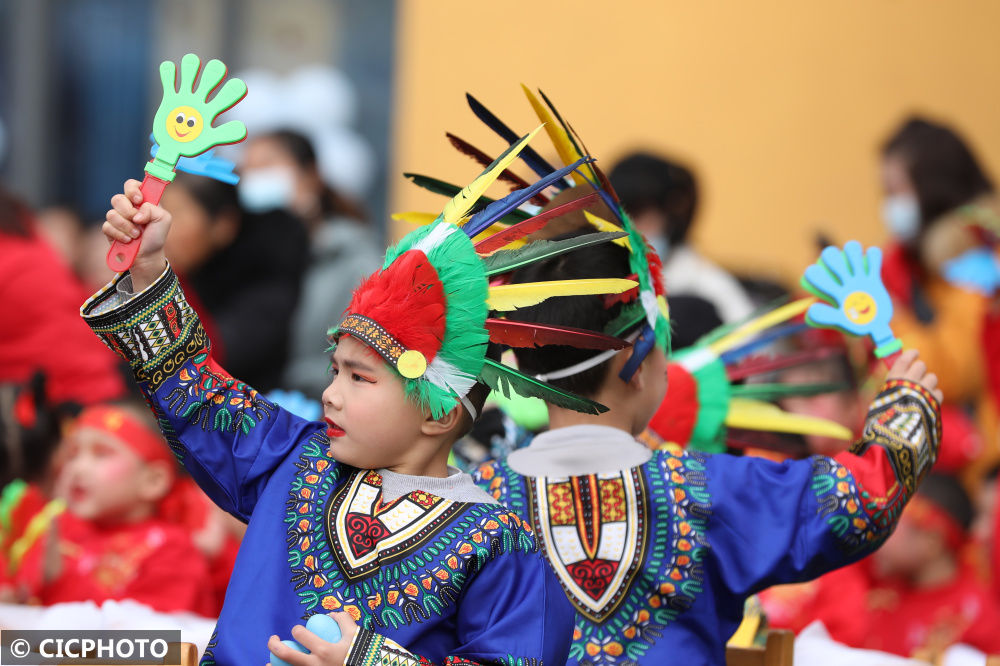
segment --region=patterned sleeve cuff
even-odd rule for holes
[[[385,663],[394,666],[429,666],[430,663],[409,652],[393,641],[373,631],[359,628],[351,642],[345,661],[345,666],[380,666]]]
[[[930,469],[936,460],[941,437],[940,405],[931,393],[921,385],[907,380],[900,379],[887,381],[872,404],[867,417],[862,438],[850,451],[860,456],[873,445],[880,446],[886,450],[898,479],[903,485],[908,495],[912,494],[922,478]]]
[[[208,345],[207,338],[197,315],[188,303],[172,269],[168,266],[154,283],[137,294],[131,294],[131,276],[123,272],[83,304],[80,315],[105,344],[127,362],[140,382],[148,382],[153,390],[180,368],[184,361],[193,354],[205,351]]]

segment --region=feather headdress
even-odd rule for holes
[[[485,357],[489,341],[508,347],[566,345],[592,349],[621,349],[628,344],[612,336],[556,326],[517,323],[490,316],[490,310],[499,313],[542,302],[551,297],[588,294],[617,294],[634,289],[639,283],[628,279],[583,279],[508,285],[498,277],[528,264],[599,243],[616,241],[629,235],[622,230],[602,231],[566,241],[524,243],[523,237],[543,226],[551,216],[529,214],[520,208],[593,160],[583,155],[562,169],[553,169],[532,185],[509,171],[510,166],[527,148],[528,143],[541,127],[515,141],[463,189],[431,178],[414,177],[414,181],[451,196],[439,215],[406,214],[408,219],[424,223],[387,252],[382,269],[365,280],[357,289],[341,321],[328,332],[334,343],[346,333],[369,345],[403,378],[407,395],[438,418],[461,402],[471,409],[464,397],[478,381],[509,396],[511,391],[582,412],[601,413],[606,407],[552,386]],[[498,179],[521,187],[500,200],[487,199],[483,193]],[[459,148],[481,162],[486,161],[479,151],[460,141]],[[503,243],[487,241],[495,235],[503,239]]]

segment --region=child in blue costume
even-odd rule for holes
[[[637,279],[638,288],[615,297],[584,296],[562,299],[510,313],[510,319],[535,325],[574,327],[625,337],[633,342],[632,349],[598,353],[564,347],[515,349],[521,372],[607,405],[610,411],[596,415],[578,414],[549,403],[550,429],[502,461],[483,464],[475,475],[477,483],[530,522],[577,615],[569,664],[725,664],[725,643],[741,622],[746,598],[770,585],[809,579],[854,561],[875,550],[891,532],[901,510],[935,460],[940,436],[938,381],[910,351],[900,358],[870,409],[862,437],[849,452],[833,458],[817,456],[781,464],[758,458],[705,454],[668,444],[654,451],[637,440],[666,394],[669,318],[657,257],[629,220],[597,166],[590,165],[573,175],[584,195],[596,191],[602,200],[551,221],[553,228],[625,229],[627,238],[533,264],[513,274],[512,283],[597,277]],[[582,144],[544,95],[544,104],[525,90],[564,163],[576,160]],[[472,110],[494,130],[500,123],[471,97]],[[575,192],[565,182],[563,194],[550,204],[559,206]],[[552,240],[564,243],[578,233],[572,231]]]
[[[937,381],[910,352],[897,362],[868,415],[863,438],[849,452],[835,458],[819,457],[780,464],[758,458],[699,453],[670,444],[655,451],[635,439],[659,406],[666,389],[665,350],[654,343],[637,363],[633,352],[656,337],[641,311],[624,333],[638,334],[634,347],[601,361],[595,354],[560,348],[516,350],[521,370],[608,405],[609,412],[594,416],[573,414],[549,404],[550,429],[504,460],[485,464],[474,474],[479,484],[532,524],[549,560],[577,614],[570,664],[615,664],[644,663],[725,664],[725,643],[740,623],[746,598],[772,584],[806,580],[854,561],[875,550],[891,531],[899,512],[935,459],[939,436]],[[598,330],[629,319],[627,303],[605,309],[600,297],[576,297],[542,308],[528,308],[512,314],[514,319]],[[566,279],[599,265],[606,275],[629,275],[628,251],[608,245],[532,266],[513,279]]]
[[[564,664],[572,631],[573,611],[536,546],[533,529],[446,463],[451,444],[470,427],[486,396],[485,384],[524,384],[529,392],[594,412],[603,407],[522,378],[513,370],[486,357],[488,310],[519,305],[518,297],[490,287],[486,265],[463,230],[491,224],[493,212],[465,220],[479,193],[505,164],[483,174],[450,203],[435,223],[413,232],[388,252],[384,267],[359,286],[343,319],[333,330],[332,382],[322,395],[326,423],[307,422],[275,406],[213,362],[209,340],[161,252],[170,223],[169,212],[141,201],[137,181],[127,182],[124,195],[114,196],[104,229],[109,238],[126,241],[142,226],[142,248],[130,272],[121,274],[83,306],[83,316],[104,342],[128,361],[172,448],[199,484],[223,508],[249,523],[218,624],[202,664],[249,664],[266,662],[268,651],[296,666],[319,664]],[[333,611],[344,637],[336,643],[326,643],[298,624],[311,615]],[[279,643],[289,635],[313,653],[302,655]],[[611,280],[608,290],[632,288],[634,281]],[[512,160],[530,137],[526,137],[502,156]]]

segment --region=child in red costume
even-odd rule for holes
[[[903,512],[897,530],[873,556],[845,569],[835,571],[796,590],[769,590],[763,602],[772,625],[798,630],[817,618],[823,622],[833,638],[853,646],[910,656],[918,652],[935,654],[956,643],[965,643],[989,653],[1000,651],[1000,610],[989,586],[969,558],[963,557],[967,544],[967,532],[972,516],[972,507],[960,484],[952,477],[932,473]]]
[[[107,405],[88,408],[81,415],[70,436],[68,459],[57,481],[57,492],[67,507],[27,549],[13,574],[16,589],[28,590],[31,600],[47,605],[63,602],[90,600],[100,603],[110,599],[131,599],[148,605],[159,611],[191,611],[207,615],[213,610],[208,566],[185,531],[160,515],[171,504],[177,466],[169,449],[151,424],[144,423],[144,413],[121,407]]]

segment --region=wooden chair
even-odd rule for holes
[[[745,648],[727,647],[726,652],[726,666],[793,666],[794,636],[793,632],[785,630],[773,630],[767,633],[766,646],[762,648],[758,647]]]

